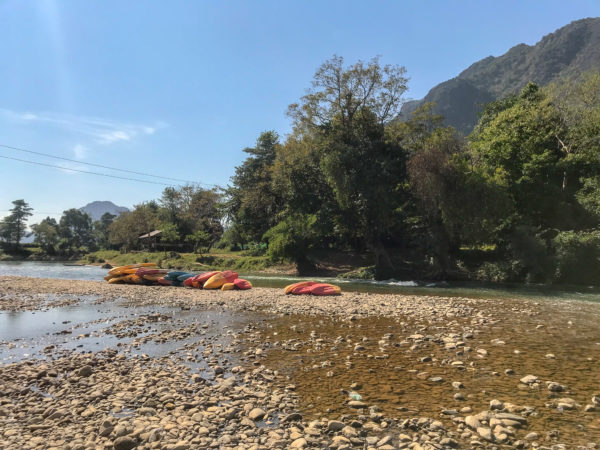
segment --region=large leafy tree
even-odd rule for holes
[[[557,137],[565,134],[566,130],[555,107],[548,96],[533,82],[525,87],[517,98],[500,104],[506,108],[500,109],[493,105],[484,114],[486,122],[477,127],[471,138],[476,160],[489,175],[503,178],[514,205],[516,222],[548,228],[562,228],[572,226],[577,219],[576,213],[573,209],[572,193],[567,187],[563,167],[566,156]]]
[[[238,226],[242,236],[249,241],[259,242],[262,238],[263,234],[277,222],[278,215],[282,209],[282,199],[280,191],[274,188],[272,168],[276,158],[277,150],[280,146],[279,137],[273,130],[261,133],[254,147],[242,150],[250,155],[240,166],[236,167],[235,173],[231,180],[232,184],[226,191],[228,199],[225,208],[229,220]]]
[[[32,215],[31,211],[34,210],[22,199],[12,201],[13,207],[10,211],[10,214],[4,218],[0,224],[0,237],[9,243],[14,243],[16,249],[18,249],[21,239],[25,236],[27,219]]]
[[[90,215],[79,209],[74,208],[64,211],[59,222],[58,229],[59,236],[64,244],[61,247],[73,249],[78,249],[83,246],[91,248],[95,245],[93,234],[92,220]]]
[[[101,216],[100,220],[93,222],[93,231],[94,237],[99,247],[104,248],[108,248],[109,244],[108,235],[108,231],[109,227],[117,216],[107,212]]]
[[[58,230],[58,222],[53,218],[47,217],[38,224],[31,225],[31,228],[34,235],[34,242],[40,245],[45,252],[52,255],[56,249],[56,245],[59,239]]]
[[[109,225],[108,230],[109,243],[115,246],[119,246],[127,250],[139,248],[140,243],[138,237],[155,230],[160,226],[161,221],[159,215],[160,208],[156,202],[151,201],[146,203],[135,205],[131,212],[124,212]]]
[[[295,130],[298,135],[312,135],[319,150],[320,167],[327,182],[333,191],[338,205],[346,219],[342,224],[362,239],[375,255],[377,278],[384,278],[392,274],[393,266],[385,247],[385,240],[389,237],[395,211],[401,202],[401,190],[397,188],[398,181],[403,179],[404,155],[400,147],[385,139],[385,128],[397,115],[402,104],[402,96],[406,89],[407,78],[403,67],[387,65],[382,66],[376,57],[367,63],[360,61],[346,68],[343,58],[335,56],[320,67],[314,75],[312,87],[299,103],[290,105],[289,114],[294,120]]]

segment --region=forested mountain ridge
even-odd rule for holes
[[[573,22],[545,36],[535,45],[518,44],[500,57],[490,56],[474,63],[456,77],[439,84],[431,89],[423,99],[405,102],[400,115],[404,120],[419,106],[426,102],[436,102],[435,112],[445,117],[445,123],[468,135],[478,121],[478,114],[486,103],[520,91],[528,82],[532,81],[542,86],[562,78],[577,75],[593,69],[600,69],[600,18],[588,18]]]

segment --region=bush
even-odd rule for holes
[[[264,238],[268,243],[267,256],[274,262],[278,261],[289,260],[299,263],[307,261],[307,253],[314,237],[313,225],[316,223],[316,217],[311,215],[303,215],[297,214],[287,218],[270,229],[265,233]]]
[[[484,262],[477,270],[475,274],[476,279],[481,281],[500,282],[505,282],[514,279],[516,275],[515,272],[520,272],[520,267],[517,261],[512,264],[505,261],[500,262]]]
[[[552,240],[552,245],[554,252],[555,268],[554,279],[562,283],[585,284],[600,284],[600,231],[595,230],[590,232],[586,231],[567,231],[558,233],[556,237]]]
[[[369,266],[365,267],[361,267],[357,269],[338,275],[338,278],[348,279],[352,279],[371,280],[375,279],[375,266]]]
[[[516,278],[523,279],[527,282],[542,282],[546,281],[551,277],[552,269],[552,263],[546,242],[537,234],[537,229],[526,226],[518,226],[514,231],[510,239],[509,250],[513,260],[506,262],[512,266],[509,270],[514,271],[521,268],[521,273],[516,273]]]

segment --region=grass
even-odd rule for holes
[[[231,252],[219,250],[209,253],[202,254],[167,252],[135,252],[122,254],[118,251],[108,250],[102,250],[88,254],[79,261],[88,264],[102,264],[106,262],[114,266],[118,266],[138,263],[151,262],[156,263],[159,267],[196,272],[212,270],[223,270],[230,269],[246,273],[264,271],[268,269],[276,269],[266,256],[249,256],[241,252]]]

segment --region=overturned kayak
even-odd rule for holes
[[[224,271],[216,274],[211,277],[204,283],[203,288],[206,289],[217,289],[221,288],[224,284],[229,283],[233,283],[234,280],[238,278],[238,273],[231,271]]]
[[[319,283],[311,286],[310,293],[313,295],[322,296],[337,295],[341,295],[341,290],[340,286],[323,283]]]
[[[289,285],[284,288],[284,293],[287,294],[292,294],[295,289],[297,291],[305,287],[309,287],[318,283],[311,281],[304,281],[302,282],[294,283]]]
[[[326,283],[320,283],[312,281],[303,281],[286,286],[284,289],[285,294],[300,295],[311,295],[324,296],[341,295],[341,289],[339,286]]]
[[[126,271],[133,269],[137,269],[143,267],[155,267],[158,265],[155,263],[141,263],[137,264],[133,264],[122,266],[116,267],[112,269],[108,272],[108,275],[121,275],[127,273]]]
[[[252,285],[248,280],[238,278],[233,281],[233,283],[236,289],[243,290],[247,290],[252,288]]]

